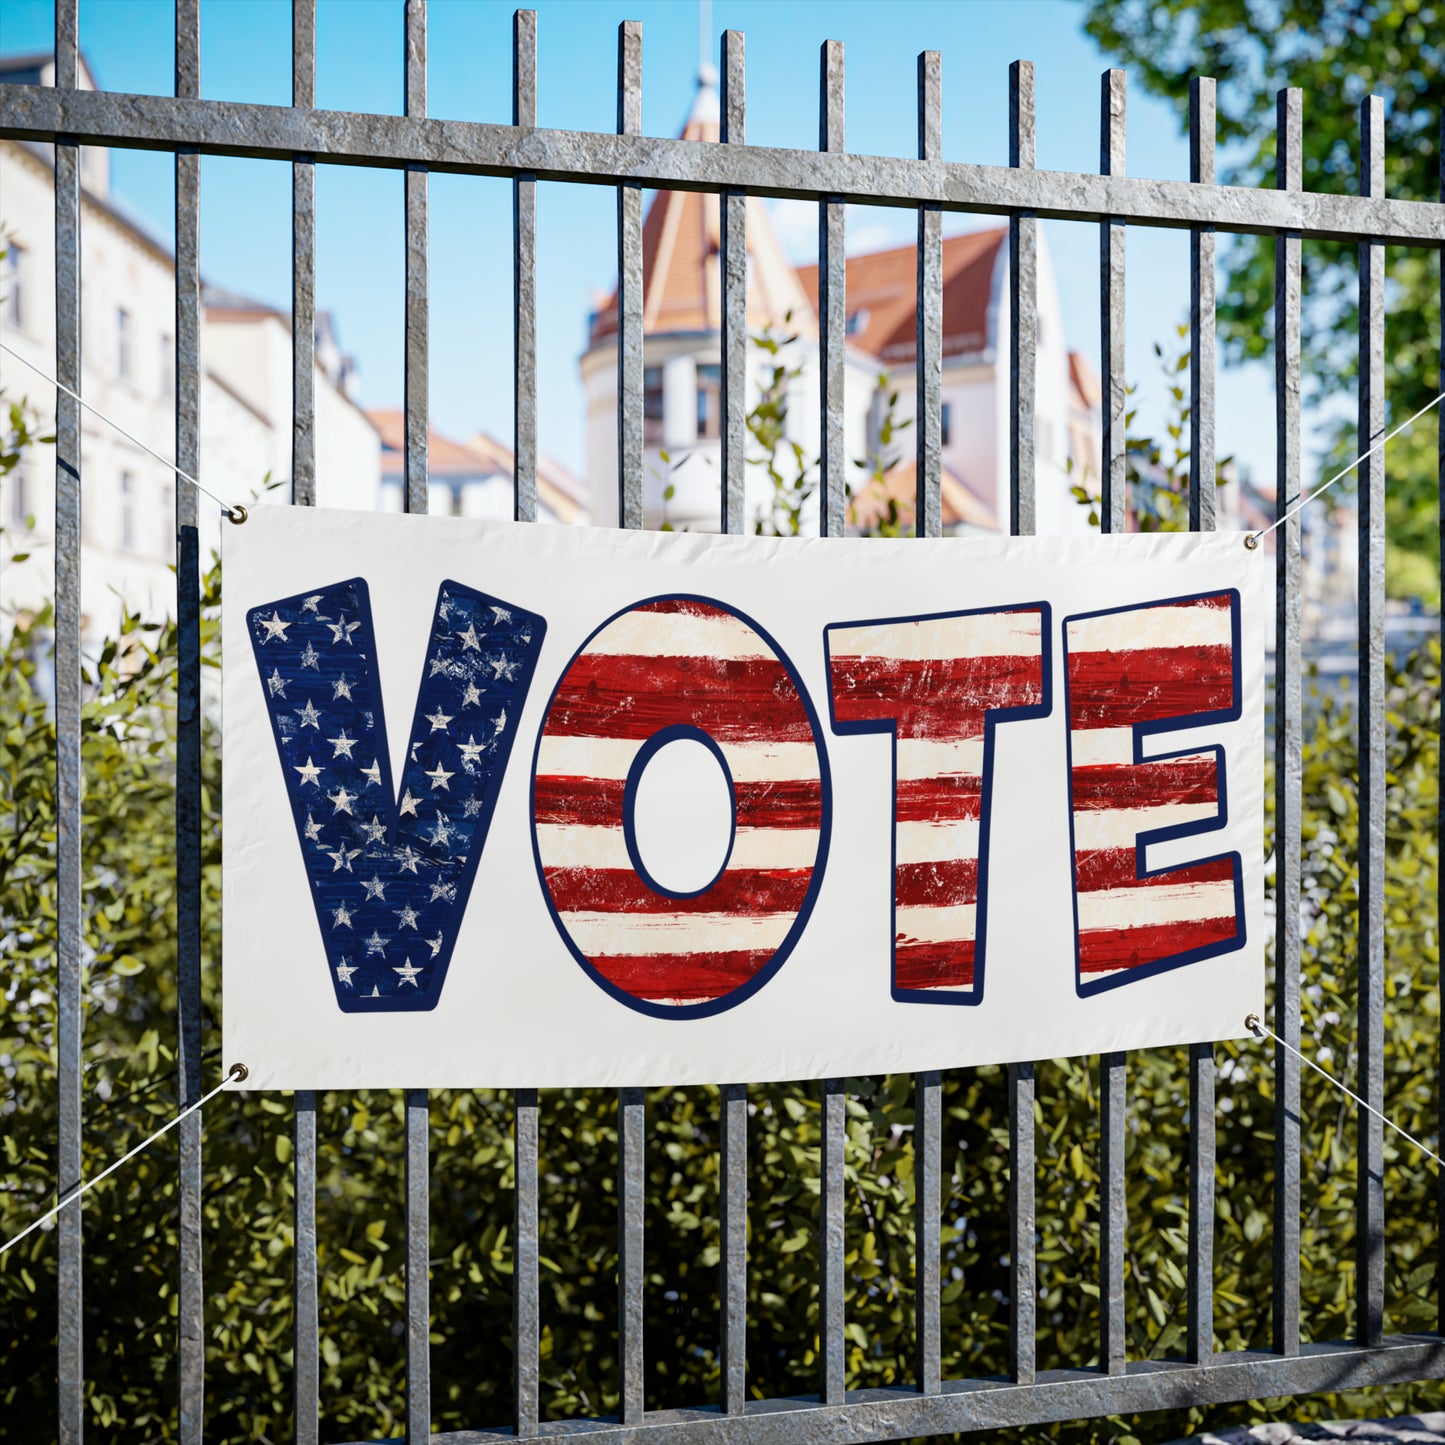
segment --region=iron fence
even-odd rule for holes
[[[721,144],[699,144],[641,134],[641,26],[619,27],[616,134],[538,129],[536,14],[514,15],[513,124],[476,124],[427,117],[426,0],[405,0],[404,115],[347,115],[315,109],[315,0],[294,0],[291,108],[200,99],[199,0],[177,0],[174,98],[79,90],[77,0],[56,0],[55,87],[7,85],[0,92],[0,136],[54,143],[57,379],[80,390],[80,145],[116,145],[174,154],[176,465],[198,473],[200,155],[238,155],[291,162],[293,179],[293,503],[314,503],[315,165],[381,166],[405,171],[405,508],[427,510],[428,173],[438,171],[511,178],[514,213],[515,518],[535,521],[537,502],[536,182],[545,179],[617,188],[619,505],[624,527],[643,520],[643,187],[718,193],[722,219],[722,531],[744,530],[747,195],[800,198],[819,205],[822,532],[842,534],[846,503],[843,429],[845,205],[860,203],[917,210],[917,533],[941,534],[942,213],[1007,214],[1010,234],[1010,528],[1034,531],[1036,314],[1040,218],[1098,223],[1100,233],[1104,529],[1125,528],[1124,237],[1129,224],[1188,229],[1191,253],[1189,521],[1208,530],[1215,520],[1215,244],[1218,231],[1274,235],[1278,506],[1300,496],[1301,242],[1311,237],[1359,244],[1359,449],[1383,430],[1385,246],[1441,247],[1445,206],[1386,197],[1382,101],[1361,106],[1359,195],[1317,194],[1302,188],[1300,91],[1279,93],[1275,188],[1222,187],[1215,180],[1215,81],[1192,82],[1188,183],[1126,176],[1124,73],[1103,76],[1099,174],[1037,170],[1032,66],[1011,66],[1008,167],[943,161],[940,56],[918,57],[918,159],[853,155],[845,150],[842,46],[822,46],[818,151],[746,145],[743,35],[723,35]],[[1360,1117],[1355,1339],[1302,1344],[1300,1325],[1301,1122],[1299,1061],[1276,1048],[1272,1349],[1214,1352],[1215,1053],[1204,1043],[1189,1051],[1188,1346],[1184,1360],[1128,1360],[1125,1346],[1125,1055],[1102,1059],[1101,1336],[1097,1367],[1036,1369],[1035,1076],[1031,1063],[1010,1067],[1010,1345],[1007,1377],[944,1380],[940,1323],[941,1078],[935,1071],[916,1077],[916,1367],[913,1385],[855,1391],[845,1389],[844,1080],[821,1081],[819,1394],[755,1401],[746,1396],[747,1089],[721,1088],[721,1398],[690,1409],[646,1411],[643,1386],[644,1104],[641,1089],[620,1090],[618,1262],[621,1400],[618,1418],[545,1422],[540,1417],[538,1092],[515,1092],[514,1417],[509,1427],[430,1437],[427,1093],[408,1090],[405,1105],[407,1439],[465,1441],[566,1434],[760,1445],[807,1437],[845,1442],[967,1431],[1445,1377],[1445,1338],[1384,1335],[1384,1140],[1378,1119]],[[59,886],[58,953],[59,1179],[79,1179],[82,1122],[80,421],[78,404],[61,391],[56,397],[56,688]],[[1360,862],[1358,1090],[1377,1109],[1384,1099],[1384,469],[1378,455],[1360,465]],[[197,493],[176,488],[179,641],[177,835],[181,1103],[201,1097],[200,598]],[[1300,1043],[1301,551],[1297,517],[1277,532],[1275,1027],[1289,1045]],[[296,1440],[317,1441],[319,1377],[315,1094],[294,1097]],[[180,1126],[179,1437],[189,1445],[202,1440],[204,1392],[200,1117]],[[60,1439],[72,1445],[83,1436],[82,1215],[64,1209],[58,1227]]]

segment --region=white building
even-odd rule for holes
[[[715,531],[719,524],[721,307],[719,198],[713,195],[660,190],[644,218],[644,504],[646,524]],[[945,530],[1001,530],[1008,518],[1009,360],[1008,231],[1000,228],[947,238],[943,243],[943,507]],[[895,424],[915,415],[916,247],[906,246],[848,258],[846,269],[847,336],[844,435],[855,528],[874,525],[892,497],[906,526],[913,515],[915,434],[910,426],[888,448],[885,484],[868,486],[869,469],[854,462],[882,452],[877,435],[893,391]],[[1089,521],[1069,489],[1080,482],[1097,491],[1100,424],[1098,382],[1087,360],[1066,346],[1060,303],[1046,239],[1040,233],[1036,401],[1037,522],[1040,533],[1084,532]],[[753,344],[748,349],[746,405],[751,413],[778,363],[794,374],[788,385],[787,434],[815,462],[820,444],[817,266],[795,268],[785,259],[762,199],[748,198],[748,334],[794,337],[777,358]],[[614,523],[617,515],[616,398],[617,305],[615,292],[593,315],[581,369],[586,398],[588,469],[594,521]],[[714,72],[704,66],[683,140],[717,142],[721,133]],[[746,500],[750,521],[766,513],[771,486],[762,467],[749,465]],[[816,527],[816,506],[803,525]]]
[[[110,197],[108,153],[87,147],[82,153],[81,264],[82,398],[163,457],[174,457],[174,257]],[[291,319],[283,312],[206,288],[202,301],[199,480],[226,500],[289,500],[291,442]],[[113,632],[123,605],[155,618],[175,611],[174,474],[90,411],[82,411],[82,611],[89,641]],[[0,140],[0,228],[7,248],[0,305],[0,340],[50,376],[55,374],[54,166],[49,146]],[[375,429],[348,395],[349,368],[335,345],[328,318],[319,317],[316,356],[316,490],[320,505],[375,508],[381,487],[380,441]],[[7,537],[0,559],[29,551],[25,563],[0,562],[0,616],[36,607],[53,594],[54,453],[38,446],[0,486],[0,520]],[[0,380],[8,401],[25,397],[40,416],[42,433],[53,430],[54,389],[21,362],[0,352]],[[53,84],[53,64],[49,55],[9,60],[0,65],[0,82]],[[202,557],[219,543],[219,508],[204,495],[200,500]],[[82,60],[81,85],[93,89],[93,80]]]

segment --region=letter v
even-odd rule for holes
[[[368,589],[364,579],[355,578],[249,610],[247,620],[337,1003],[346,1012],[430,1010],[438,1003],[545,633],[545,619],[448,579],[439,590],[398,797],[394,790]]]

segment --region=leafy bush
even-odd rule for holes
[[[85,1175],[92,1176],[176,1109],[173,786],[174,632],[133,619],[88,668],[84,721]],[[17,624],[0,650],[0,932],[6,999],[0,1054],[7,1081],[0,1236],[15,1233],[53,1199],[55,1146],[53,941],[55,917],[54,726],[46,698],[48,614]],[[205,1113],[207,1439],[223,1443],[291,1438],[292,1109],[284,1095],[222,1095]],[[323,1439],[373,1438],[403,1431],[402,1095],[375,1091],[318,1096]],[[433,1398],[438,1429],[506,1423],[510,1408],[511,1097],[480,1089],[432,1094]],[[123,1443],[175,1439],[175,1136],[168,1136],[85,1200],[86,1392],[98,1439]],[[563,1089],[542,1093],[543,1410],[555,1417],[616,1407],[615,1095]],[[1440,653],[1435,642],[1405,661],[1389,690],[1387,1108],[1406,1128],[1434,1139],[1440,1019],[1436,895]],[[717,1091],[697,1087],[648,1093],[647,1369],[650,1408],[717,1398]],[[815,1084],[750,1090],[750,1389],[758,1397],[816,1390],[818,1097]],[[913,1217],[912,1081],[896,1077],[848,1081],[848,1371],[850,1387],[912,1381]],[[947,1376],[1003,1372],[1007,1344],[1008,1118],[1004,1070],[978,1067],[945,1075],[944,1343]],[[1353,712],[1346,697],[1312,708],[1305,757],[1305,1048],[1347,1077],[1353,1065],[1357,828]],[[1075,1059],[1039,1065],[1040,1367],[1084,1364],[1098,1357],[1098,1142],[1095,1062]],[[1168,1049],[1130,1057],[1128,1347],[1134,1359],[1178,1354],[1184,1327],[1188,1173],[1186,1052]],[[1219,1048],[1216,1323],[1222,1350],[1269,1344],[1273,1105],[1268,1054],[1248,1043]],[[1304,1075],[1303,1322],[1307,1339],[1352,1333],[1354,1115],[1321,1079]],[[0,1259],[0,1392],[10,1439],[54,1438],[56,1289],[54,1236],[40,1231]],[[1390,1329],[1433,1330],[1437,1315],[1435,1176],[1414,1150],[1386,1136]],[[1323,1418],[1424,1407],[1429,1386],[1059,1425],[1020,1433],[1072,1443],[1158,1439],[1239,1417]],[[219,1077],[219,733],[207,726],[204,781],[205,1033],[208,1082]],[[208,579],[205,660],[217,664],[216,571]]]

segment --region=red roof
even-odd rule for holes
[[[848,342],[890,366],[913,363],[916,357],[917,247],[910,245],[848,258],[846,265],[846,306],[852,325]],[[988,344],[988,314],[998,253],[1007,240],[1007,227],[944,238],[942,245],[943,297],[943,357],[966,355],[982,352]],[[798,276],[816,312],[818,302],[818,266],[799,267]]]

